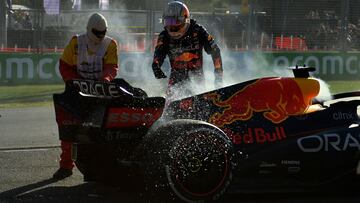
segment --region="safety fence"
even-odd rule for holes
[[[248,12],[243,12],[242,6],[208,12],[191,11],[192,16],[212,33],[222,48],[233,51],[258,50],[276,51],[280,50],[299,51],[329,50],[334,51],[349,51],[360,50],[360,4],[360,0],[251,0],[242,2],[248,2]],[[158,9],[131,10],[117,9],[98,10],[90,9],[78,10],[62,9],[58,15],[50,15],[44,12],[42,8],[13,7],[13,13],[7,16],[7,38],[6,43],[0,43],[0,52],[9,51],[41,52],[54,51],[59,52],[67,43],[73,35],[86,31],[86,22],[90,14],[96,11],[102,13],[109,21],[109,35],[116,39],[121,47],[121,51],[134,51],[139,52],[152,51],[156,37],[163,28],[161,21],[162,11]]]

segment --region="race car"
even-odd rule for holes
[[[73,142],[72,150],[73,158],[85,181],[93,181],[132,184],[138,183],[149,194],[149,198],[176,199],[188,202],[199,202],[217,200],[227,193],[292,191],[307,191],[344,186],[353,186],[360,172],[360,133],[358,107],[360,103],[360,92],[352,92],[335,95],[330,100],[322,101],[316,99],[320,89],[320,82],[309,74],[315,68],[307,67],[297,67],[293,69],[294,77],[270,77],[255,79],[169,102],[163,97],[149,97],[142,89],[133,87],[121,78],[109,83],[78,80],[69,81],[64,92],[53,96],[60,139]]]

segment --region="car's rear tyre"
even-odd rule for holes
[[[232,178],[233,165],[232,160],[233,151],[231,142],[221,130],[214,126],[205,122],[188,120],[176,120],[160,127],[145,138],[145,157],[144,161],[145,167],[145,182],[148,192],[164,197],[164,194],[169,194],[165,198],[175,199],[179,198],[187,202],[206,201],[210,201],[218,199],[226,190],[229,185]]]
[[[77,168],[81,173],[84,177],[84,181],[92,181],[96,179],[96,168],[94,168],[94,161],[93,157],[94,153],[91,147],[91,145],[75,145],[77,153],[76,152],[76,157],[75,164]]]
[[[77,153],[76,157],[75,164],[78,169],[84,176],[84,181],[93,181],[102,182],[113,185],[117,183],[120,178],[120,175],[122,175],[116,166],[116,154],[113,145],[89,144],[76,144],[77,149]]]

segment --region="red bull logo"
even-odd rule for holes
[[[192,110],[193,101],[190,97],[190,99],[185,99],[180,102],[179,107],[181,109],[185,111]]]
[[[196,54],[195,54],[188,52],[186,52],[180,55],[181,56],[176,57],[174,61],[177,62],[188,62],[194,59],[198,59],[200,57]]]
[[[219,95],[215,93],[206,96],[207,99],[211,99],[214,104],[225,109],[221,112],[217,112],[209,118],[209,122],[221,127],[227,124],[231,124],[235,121],[244,121],[248,120],[252,117],[254,112],[263,112],[263,116],[274,123],[279,123],[285,120],[291,115],[297,115],[305,112],[308,107],[311,103],[311,99],[317,95],[319,91],[319,84],[316,80],[303,78],[262,78],[253,83],[234,93],[232,96],[225,100],[221,100]]]
[[[283,127],[276,127],[273,129],[267,130],[263,128],[257,127],[259,128],[247,128],[247,130],[242,133],[237,132],[237,133],[232,131],[232,130],[225,128],[224,131],[231,141],[235,144],[254,144],[252,143],[263,144],[277,142],[283,140],[287,138],[287,136]]]

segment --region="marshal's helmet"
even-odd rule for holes
[[[90,17],[87,24],[87,34],[90,40],[94,42],[94,43],[98,43],[102,41],[102,39],[104,39],[107,29],[107,22],[104,16],[98,13],[95,13],[90,16]]]
[[[168,3],[165,9],[163,16],[163,20],[164,26],[167,31],[172,38],[177,39],[181,38],[186,32],[188,30],[190,23],[190,13],[188,7],[183,3],[178,1],[174,1],[169,3]]]

